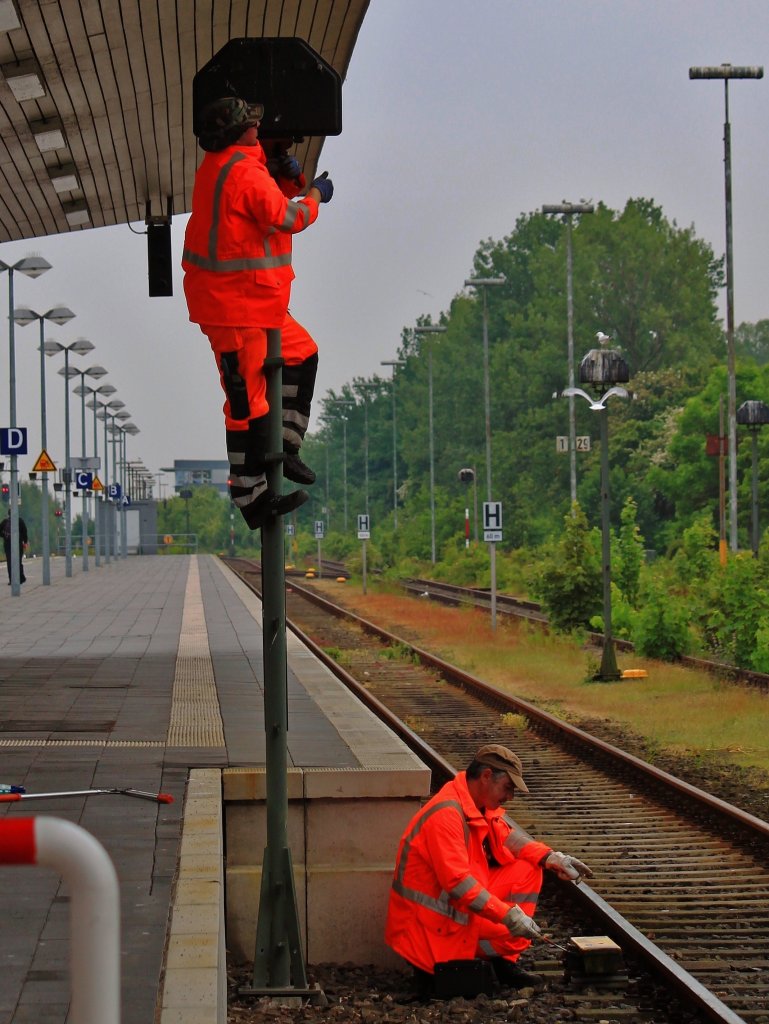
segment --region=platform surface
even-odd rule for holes
[[[50,813],[79,823],[102,842],[115,863],[121,887],[122,929],[122,1003],[124,1024],[147,1024],[153,1020],[178,849],[188,768],[264,765],[261,609],[258,600],[213,556],[134,556],[84,571],[75,561],[72,578],[65,578],[63,559],[52,562],[52,585],[42,586],[40,561],[27,562],[21,596],[12,597],[8,586],[0,596],[0,783],[22,784],[32,794],[119,786],[172,794],[176,802],[165,806],[113,794],[0,804],[0,817]],[[68,894],[52,871],[36,867],[0,867],[0,1020],[15,1024],[65,1024],[69,1000]],[[289,721],[288,748],[290,766],[365,769],[413,767],[411,756],[358,702],[341,695],[338,683],[290,636],[288,683]]]

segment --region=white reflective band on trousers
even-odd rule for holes
[[[71,1005],[68,1019],[74,1024],[120,1024],[120,904],[117,874],[105,849],[93,836],[78,825],[62,819],[47,817],[6,819],[0,823],[0,861],[5,863],[30,864],[51,868],[59,874],[69,890],[70,908]]]

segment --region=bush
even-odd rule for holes
[[[712,522],[711,512],[706,512],[701,514],[683,534],[682,542],[673,559],[674,568],[679,581],[685,585],[695,584],[699,585],[702,581],[710,578],[719,565],[717,550],[717,534]]]
[[[640,606],[635,616],[634,633],[634,641],[637,652],[641,655],[669,661],[675,660],[690,650],[691,640],[688,623],[688,615],[684,603],[677,599],[658,578],[644,583],[641,595]]]
[[[754,656],[757,652],[758,631],[769,617],[769,590],[767,586],[765,565],[747,552],[731,556],[722,571],[712,576],[704,590],[700,622],[706,645],[718,656],[740,667],[754,668]],[[759,659],[763,661],[763,654],[758,654]]]

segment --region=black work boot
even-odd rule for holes
[[[316,479],[316,475],[314,471],[304,463],[297,451],[284,450],[283,469],[283,474],[285,478],[293,482],[301,484],[310,485],[314,483]]]
[[[273,517],[287,514],[304,504],[309,498],[309,494],[305,491],[300,489],[284,495],[280,495],[268,489],[261,493],[257,499],[241,510],[246,523],[251,530],[259,529],[268,523]]]
[[[540,975],[527,971],[516,962],[500,957],[492,957],[491,962],[499,984],[504,988],[520,989],[529,987],[534,988],[541,987],[544,983],[544,978]]]

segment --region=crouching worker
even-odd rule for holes
[[[324,174],[313,181],[305,197],[289,200],[270,172],[257,134],[264,107],[236,97],[223,97],[207,105],[199,114],[199,144],[207,152],[196,174],[192,202],[192,212],[186,229],[183,258],[184,286],[191,321],[198,323],[213,349],[226,399],[224,406],[231,496],[251,530],[262,527],[273,516],[288,513],[308,499],[307,492],[299,489],[283,496],[268,489],[266,475],[269,452],[268,411],[264,365],[267,353],[267,328],[286,328],[291,282],[294,276],[291,264],[292,236],[317,220],[319,204],[331,200],[333,185]],[[310,482],[311,471],[296,457],[298,442],[292,434],[283,475],[298,482]],[[317,354],[308,352],[302,380],[311,396]],[[286,329],[291,343],[294,321]],[[301,386],[292,380],[289,385],[298,391]]]
[[[412,818],[400,841],[390,895],[385,934],[386,942],[414,968],[418,989],[423,995],[435,993],[434,980],[448,961],[489,960],[500,985],[517,988],[540,983],[541,978],[524,970],[517,962],[520,955],[542,932],[533,919],[546,867],[565,879],[576,880],[593,875],[585,864],[535,840],[504,814],[501,804],[512,799],[516,791],[528,793],[519,756],[499,743],[482,746],[467,768],[446,785]]]

